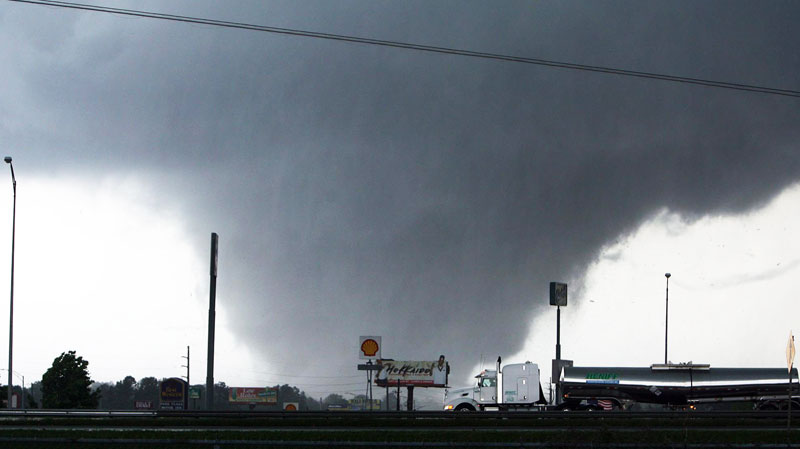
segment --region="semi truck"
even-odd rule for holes
[[[549,406],[542,390],[538,365],[530,362],[509,364],[500,370],[501,359],[499,357],[496,370],[484,370],[476,376],[477,380],[477,385],[473,387],[454,389],[446,389],[444,410],[467,411],[498,410],[533,409],[539,409]]]
[[[683,363],[677,364],[655,364],[648,367],[563,367],[560,373],[554,373],[559,393],[553,402],[547,400],[542,390],[538,365],[531,362],[508,364],[501,368],[501,358],[497,359],[496,370],[482,370],[476,377],[477,384],[469,388],[449,389],[445,392],[444,409],[456,411],[577,410],[626,410],[637,404],[658,404],[677,407],[692,407],[703,403],[744,402],[752,404],[754,409],[767,410],[785,409],[791,403],[792,408],[800,408],[797,369],[773,368],[712,368],[706,364]]]

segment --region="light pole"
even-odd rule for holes
[[[11,399],[12,397],[12,370],[13,330],[13,310],[14,288],[14,260],[15,238],[15,220],[16,198],[16,183],[11,156],[5,156],[4,161],[9,164],[12,178],[13,194],[12,230],[11,272],[10,289],[10,314],[9,337],[8,385],[7,394],[7,405],[10,409],[12,405]]]
[[[568,360],[561,360],[560,330],[560,306],[567,306],[567,284],[558,282],[550,282],[550,305],[557,306],[556,341],[556,357],[552,362],[551,381],[558,378],[563,367],[572,366],[572,362]],[[560,382],[556,382],[556,403],[561,405],[562,399]],[[498,363],[497,370],[500,371],[499,361],[498,357]]]
[[[669,279],[672,275],[669,273],[665,273],[666,281],[666,300],[665,302],[666,306],[665,329],[665,349],[664,364],[666,365],[668,362],[668,355],[667,357],[668,351],[668,295],[669,289],[668,287],[669,283]]]

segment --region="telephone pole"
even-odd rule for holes
[[[187,351],[186,356],[181,357],[186,359],[186,365],[181,366],[186,368],[186,376],[184,376],[186,379],[187,384],[187,388],[185,394],[189,395],[189,389],[191,388],[190,377],[190,346],[187,345]],[[187,402],[187,410],[188,408],[188,400]]]
[[[213,375],[214,371],[214,349],[215,317],[216,286],[217,274],[218,252],[218,233],[211,233],[210,273],[209,307],[208,330],[208,349],[206,389],[206,410],[213,410],[214,406],[214,379]]]

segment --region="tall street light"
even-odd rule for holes
[[[667,349],[668,351],[668,292],[669,278],[671,277],[671,273],[665,273],[666,281],[666,306],[665,329],[665,349],[664,364],[666,365],[668,362]]]
[[[9,164],[12,178],[13,194],[12,232],[11,270],[10,293],[10,314],[9,337],[9,350],[8,373],[7,405],[9,409],[12,407],[12,369],[13,329],[13,310],[14,288],[14,260],[15,238],[15,220],[16,198],[16,183],[11,156],[5,156],[4,161]]]

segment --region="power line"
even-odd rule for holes
[[[246,378],[247,382],[254,384],[269,386],[279,386],[277,387],[287,386],[297,388],[302,391],[309,387],[316,388],[325,388],[327,390],[333,387],[345,387],[350,388],[358,386],[362,386],[364,382],[327,383],[319,383],[293,382],[277,381],[261,378]]]
[[[340,379],[351,378],[364,377],[364,374],[358,375],[352,375],[330,376],[321,376],[301,375],[287,374],[273,373],[257,371],[252,371],[252,373],[263,375],[284,377],[301,378],[327,379]]]
[[[294,382],[291,384],[285,383],[282,384],[296,387],[301,386],[327,387],[338,386],[356,386],[363,385],[365,382],[337,383],[318,383]],[[268,380],[261,379],[260,382],[267,384],[276,384],[280,385],[282,382],[276,382]]]
[[[443,47],[369,38],[259,25],[153,12],[82,4],[69,2],[46,0],[7,0],[15,2],[58,7],[139,17],[215,26],[331,40],[428,52],[521,63],[576,70],[689,84],[711,87],[800,98],[800,91],[737,83],[630,70],[557,61]]]

